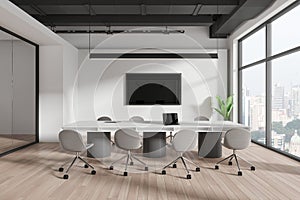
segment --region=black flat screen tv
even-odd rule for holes
[[[126,105],[153,105],[157,104],[162,105],[181,105],[181,74],[179,73],[126,73]]]

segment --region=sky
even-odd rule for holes
[[[271,46],[272,55],[300,46],[300,6],[299,6],[272,22],[271,26],[272,32],[272,48]],[[289,92],[292,86],[296,85],[300,85],[300,51],[278,58],[272,61],[272,85],[278,84],[285,87],[285,93]],[[265,28],[263,28],[242,42],[243,49],[242,64],[246,65],[264,58],[265,56],[265,38],[266,32]],[[260,95],[265,93],[265,65],[264,63],[243,70],[243,85],[250,89],[250,95]]]

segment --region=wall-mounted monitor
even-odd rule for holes
[[[162,105],[181,105],[181,73],[126,73],[126,105],[153,105],[157,104]]]

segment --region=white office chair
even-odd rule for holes
[[[64,179],[68,179],[69,177],[68,173],[71,168],[77,159],[78,159],[85,163],[85,168],[89,168],[88,167],[92,168],[91,174],[96,174],[96,171],[95,171],[93,166],[91,165],[86,161],[80,157],[80,153],[84,151],[85,151],[93,146],[93,144],[89,144],[85,145],[82,138],[81,134],[76,131],[72,130],[64,130],[59,133],[59,140],[62,148],[67,151],[73,152],[77,153],[75,157],[68,168],[67,169],[63,177]],[[61,166],[59,169],[60,172],[63,172],[64,168],[63,168],[65,164],[66,164],[69,162],[66,162],[66,163],[62,165]]]
[[[194,118],[194,121],[209,121],[209,118],[208,118],[204,116],[198,116]]]
[[[132,161],[131,165],[133,164],[132,160],[134,159],[141,163],[141,164],[145,166],[145,171],[148,171],[148,166],[142,161],[133,155],[132,156],[131,150],[135,150],[140,148],[142,147],[140,138],[139,133],[134,130],[130,129],[120,129],[116,131],[115,136],[115,140],[116,146],[122,149],[127,151],[127,155],[123,156],[119,159],[113,162],[110,167],[111,168],[108,169],[113,170],[113,165],[118,162],[127,157],[124,174],[124,176],[128,176],[127,169],[129,161],[130,160]]]
[[[142,117],[138,116],[134,116],[130,118],[129,121],[134,122],[140,123],[144,122],[144,119]]]
[[[182,162],[187,173],[187,179],[191,179],[191,175],[185,161],[195,166],[196,166],[196,170],[197,172],[200,171],[200,167],[192,161],[183,156],[184,152],[190,151],[194,149],[196,147],[197,141],[197,135],[195,131],[187,130],[180,130],[175,134],[173,139],[172,141],[172,145],[175,151],[180,153],[180,156],[179,156],[174,160],[164,167],[162,171],[162,174],[166,174],[166,170],[165,169],[169,166],[173,164],[173,168],[177,168],[176,163],[180,158]]]
[[[112,119],[110,117],[106,116],[102,116],[98,118],[97,121],[112,121]]]
[[[224,142],[223,144],[226,148],[234,150],[233,151],[233,153],[229,156],[220,161],[215,165],[215,169],[219,169],[219,164],[224,161],[228,159],[229,159],[228,165],[232,165],[232,159],[234,158],[235,160],[239,171],[238,172],[238,176],[242,176],[242,172],[240,169],[240,168],[237,157],[238,157],[251,165],[251,168],[250,168],[253,172],[255,169],[255,168],[252,164],[247,161],[236,155],[236,150],[241,150],[245,149],[250,145],[251,141],[251,135],[250,131],[243,129],[239,128],[235,128],[226,132],[224,138]]]

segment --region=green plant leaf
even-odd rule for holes
[[[228,120],[230,117],[231,112],[233,108],[233,95],[229,95],[231,96],[227,97],[226,101],[223,101],[220,96],[216,96],[217,102],[218,100],[219,109],[215,108],[216,111],[222,116],[223,116],[224,120]]]
[[[231,106],[233,103],[233,96],[229,96],[226,101],[226,105],[228,108],[230,104]]]
[[[219,107],[220,109],[223,103],[222,100],[220,96],[216,96],[216,98],[218,102]]]
[[[216,108],[214,108],[219,114],[223,116],[223,113],[221,112],[222,111]]]

